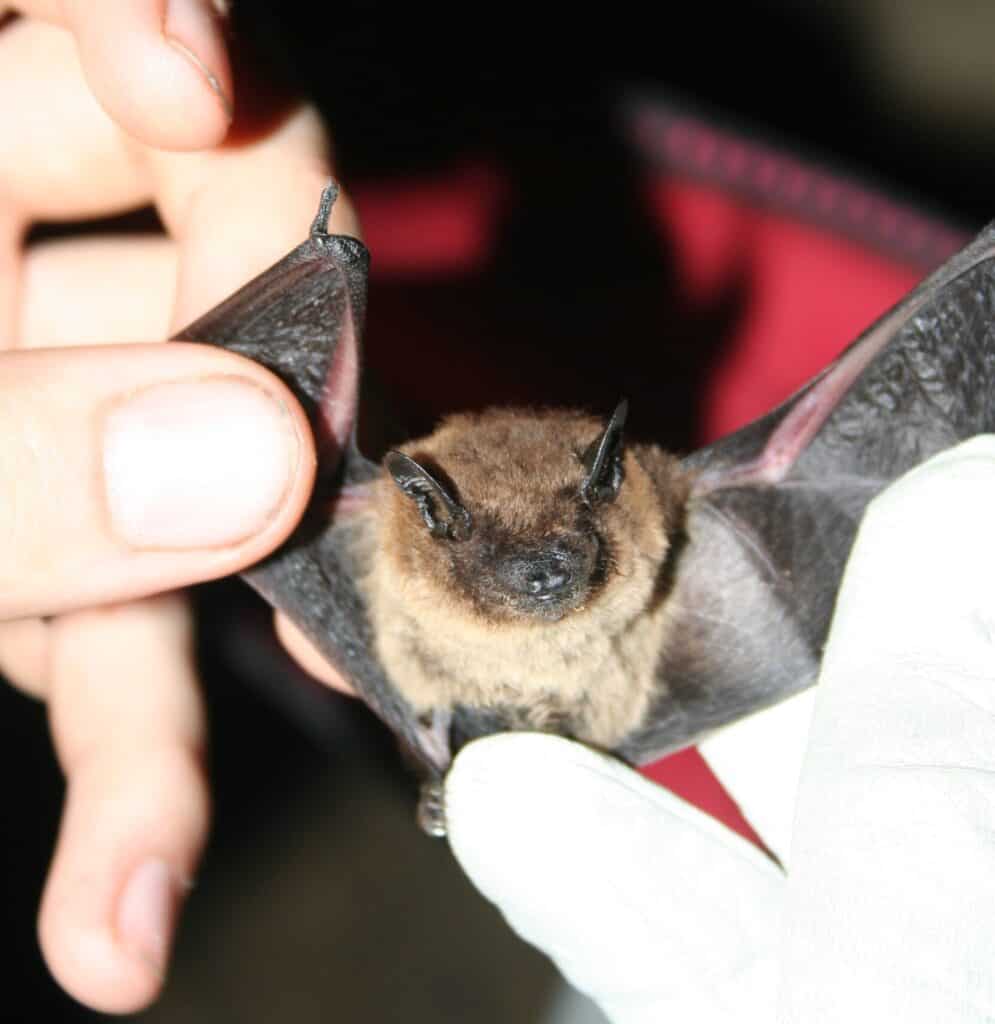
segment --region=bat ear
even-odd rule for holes
[[[385,459],[385,467],[401,491],[415,502],[422,517],[432,536],[440,539],[463,540],[470,536],[472,525],[470,514],[444,485],[424,467],[408,455],[397,451],[389,451]]]
[[[622,399],[615,409],[609,422],[604,431],[588,448],[582,458],[587,475],[581,486],[581,497],[588,505],[599,501],[612,501],[617,496],[624,477],[622,458],[623,454],[623,431],[628,409],[627,399]]]

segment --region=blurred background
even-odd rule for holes
[[[639,138],[639,120],[690,111],[696,120],[850,177],[929,214],[937,248],[884,253],[919,276],[942,257],[943,239],[976,230],[995,213],[995,8],[963,0],[823,0],[744,0],[733,6],[701,4],[649,21],[636,4],[614,3],[591,14],[565,10],[551,28],[513,5],[426,18],[424,5],[281,3],[235,0],[233,33],[260,75],[283,80],[317,100],[332,125],[340,168],[369,227],[373,261],[367,358],[405,431],[424,433],[442,411],[497,402],[572,403],[607,412],[621,393],[634,398],[634,431],[685,451],[702,435],[702,383],[720,360],[742,296],[734,277],[705,303],[690,303],[666,233],[647,207],[647,181],[694,174]],[[415,790],[382,729],[357,704],[313,687],[286,661],[272,638],[267,611],[240,582],[226,581],[199,589],[200,652],[212,721],[211,768],[217,805],[213,837],[181,927],[172,972],[162,1001],[140,1018],[158,1024],[294,1021],[540,1022],[559,982],[547,961],[517,941],[462,877],[443,843],[424,838],[413,825]],[[5,997],[26,1009],[16,1019],[71,1022],[97,1019],[60,994],[45,972],[34,936],[34,915],[58,820],[62,784],[49,750],[43,710],[5,687],[0,688],[0,754],[6,769],[3,888]]]

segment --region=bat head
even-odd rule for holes
[[[381,537],[402,577],[417,578],[443,601],[493,622],[555,622],[587,604],[611,579],[638,514],[630,499],[643,500],[645,487],[627,496],[627,457],[622,436],[627,406],[621,402],[607,425],[581,413],[557,411],[539,413],[505,409],[449,417],[433,435],[387,455],[384,466],[395,486],[384,511]]]

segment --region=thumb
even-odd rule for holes
[[[494,736],[470,744],[457,757],[446,782],[446,811],[449,839],[458,861],[483,894],[499,906],[512,928],[551,957],[575,987],[591,996],[617,1024],[637,1024],[682,1019],[699,1021],[772,1020],[776,984],[775,959],[783,882],[780,872],[760,851],[689,805],[606,756],[558,737],[519,733]]]
[[[0,619],[45,614],[162,591],[196,581],[229,574],[261,558],[289,533],[302,513],[314,476],[314,455],[308,427],[298,404],[276,377],[245,359],[205,345],[175,344],[3,352],[0,356]]]

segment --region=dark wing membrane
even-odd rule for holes
[[[319,446],[319,477],[328,477],[333,470],[341,479],[343,452],[347,463],[344,469],[350,482],[372,479],[380,471],[361,457],[351,440],[358,398],[358,344],[365,312],[366,277],[369,260],[365,247],[355,239],[317,233],[272,267],[177,335],[181,339],[217,345],[255,360],[275,373],[289,386],[306,410]]]
[[[185,340],[213,344],[249,357],[277,374],[303,404],[318,442],[318,480],[309,509],[297,530],[278,551],[243,575],[274,607],[287,614],[431,773],[449,754],[437,751],[408,706],[389,683],[374,653],[372,631],[363,599],[355,581],[364,575],[364,513],[372,499],[371,485],[380,469],[360,456],[354,445],[354,427],[358,398],[359,341],[365,305],[368,253],[358,240],[325,234],[322,221],[330,206],[327,192],[315,227],[305,243],[178,335]]]
[[[243,576],[270,604],[284,612],[363,698],[431,777],[440,773],[448,762],[448,749],[437,749],[430,731],[421,726],[411,708],[391,684],[375,654],[372,628],[362,595],[354,582],[365,571],[363,549],[366,540],[361,519],[352,519],[311,531],[306,521],[293,539],[271,558],[247,571]]]
[[[995,426],[995,229],[991,227],[875,324],[826,371],[772,413],[685,460],[699,477],[688,511],[687,530],[671,567],[672,631],[659,663],[660,695],[647,724],[628,737],[618,751],[630,761],[643,762],[692,743],[714,729],[770,705],[815,682],[839,584],[859,522],[869,501],[893,480],[936,453]]]

